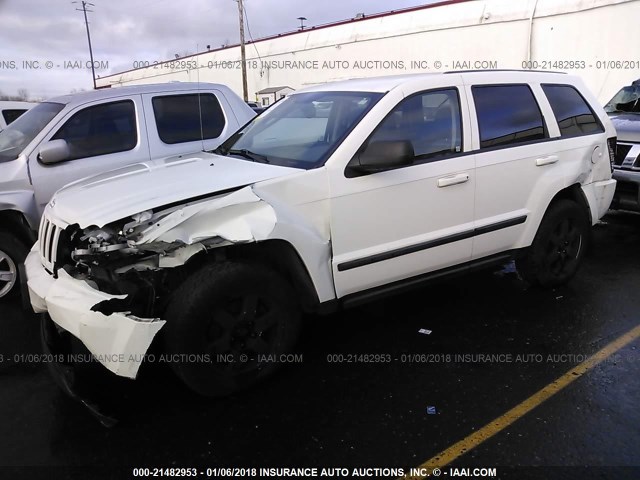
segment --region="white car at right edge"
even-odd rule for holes
[[[25,262],[30,298],[35,311],[48,313],[43,324],[44,346],[59,354],[60,336],[78,340],[114,374],[135,379],[142,359],[157,334],[160,347],[174,359],[173,369],[186,384],[203,395],[224,395],[253,385],[276,369],[278,357],[292,348],[300,328],[302,312],[324,312],[366,301],[451,274],[515,259],[519,272],[530,283],[551,287],[567,282],[576,272],[589,242],[590,228],[607,212],[616,186],[611,174],[617,135],[608,117],[578,77],[556,73],[511,71],[482,71],[369,78],[321,85],[294,92],[241,129],[214,152],[148,162],[75,184],[58,192],[45,210],[38,241]]]

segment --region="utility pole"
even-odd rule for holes
[[[245,43],[244,26],[244,13],[243,0],[237,0],[238,4],[239,17],[240,37],[241,63],[242,74],[243,92],[243,97],[245,102],[249,101],[248,100],[248,90],[247,81],[246,60]]]
[[[94,63],[90,35],[88,18],[87,17],[87,12],[94,12],[91,10],[87,10],[87,6],[95,6],[94,4],[81,0],[82,8],[77,8],[76,11],[83,11],[86,29],[89,49],[91,64],[93,84],[93,88],[96,89],[96,81]],[[74,4],[79,3],[76,1],[70,2]]]

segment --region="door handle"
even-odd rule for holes
[[[463,174],[452,175],[454,176],[443,177],[438,179],[438,187],[440,188],[463,183],[467,182],[469,179],[469,173],[461,173]]]
[[[556,155],[551,155],[549,156],[543,157],[536,159],[536,166],[542,166],[557,163],[559,159],[560,158]]]

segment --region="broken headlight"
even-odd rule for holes
[[[129,255],[140,251],[135,244],[136,233],[141,227],[146,228],[152,224],[153,215],[153,211],[146,211],[137,214],[131,217],[132,221],[125,223],[125,220],[111,224],[101,228],[93,227],[87,228],[80,232],[78,240],[76,243],[77,247],[72,252],[71,257],[76,262],[81,262],[89,260],[93,258],[115,253]]]

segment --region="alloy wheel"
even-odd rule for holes
[[[266,355],[274,351],[277,340],[277,330],[278,318],[281,314],[275,304],[268,299],[254,293],[250,293],[242,297],[229,299],[214,311],[206,333],[206,338],[208,350],[213,356],[220,355],[231,356],[232,361],[223,363],[224,367],[232,370],[237,374],[259,369],[258,355]]]
[[[579,229],[572,218],[565,218],[559,222],[551,235],[546,249],[547,253],[546,259],[551,272],[554,276],[561,276],[573,267],[579,256],[582,246],[582,236]]]
[[[16,283],[18,274],[16,264],[8,254],[1,250],[0,251],[0,299],[6,295],[12,290]]]

